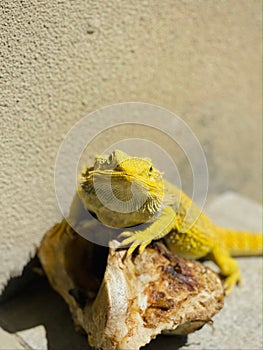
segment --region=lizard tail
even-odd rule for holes
[[[219,228],[219,236],[222,240],[224,244],[227,248],[231,256],[247,256],[262,255],[262,233],[255,233],[238,231],[230,229]]]

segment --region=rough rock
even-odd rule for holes
[[[96,245],[75,234],[65,233],[58,235],[53,228],[44,237],[38,251],[38,255],[49,280],[54,289],[58,291],[68,304],[77,328],[87,333],[90,345],[96,348],[105,349],[138,349],[148,343],[160,333],[188,334],[200,328],[206,323],[223,307],[224,293],[220,279],[213,271],[199,262],[180,258],[169,252],[162,243],[157,242],[149,246],[143,253],[128,257],[125,250],[119,250],[117,241],[110,241],[110,249]]]

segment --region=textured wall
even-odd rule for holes
[[[56,153],[64,135],[75,122],[94,109],[109,104],[124,101],[144,101],[160,105],[174,111],[188,123],[201,141],[207,156],[210,175],[210,195],[231,189],[260,201],[260,160],[261,144],[260,82],[261,0],[247,0],[209,1],[205,0],[123,1],[66,0],[62,1],[5,1],[1,2],[2,85],[1,90],[1,198],[0,286],[4,283],[10,274],[16,274],[25,263],[46,230],[60,218],[53,187],[53,170]]]

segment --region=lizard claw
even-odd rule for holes
[[[138,245],[135,243],[133,243],[129,248],[127,252],[127,256],[131,256],[133,252],[134,252]]]
[[[147,245],[151,243],[151,240],[147,239],[146,239],[144,231],[138,231],[132,232],[126,231],[122,233],[117,237],[128,237],[121,242],[121,246],[125,246],[129,244],[131,244],[131,245],[128,249],[127,254],[128,256],[132,254],[138,246],[140,255],[143,252]]]
[[[151,242],[151,240],[147,240],[149,241],[146,241],[140,245],[139,249],[139,253],[140,255]]]

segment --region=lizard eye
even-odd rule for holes
[[[153,168],[152,165],[149,169],[149,172],[152,172]]]

